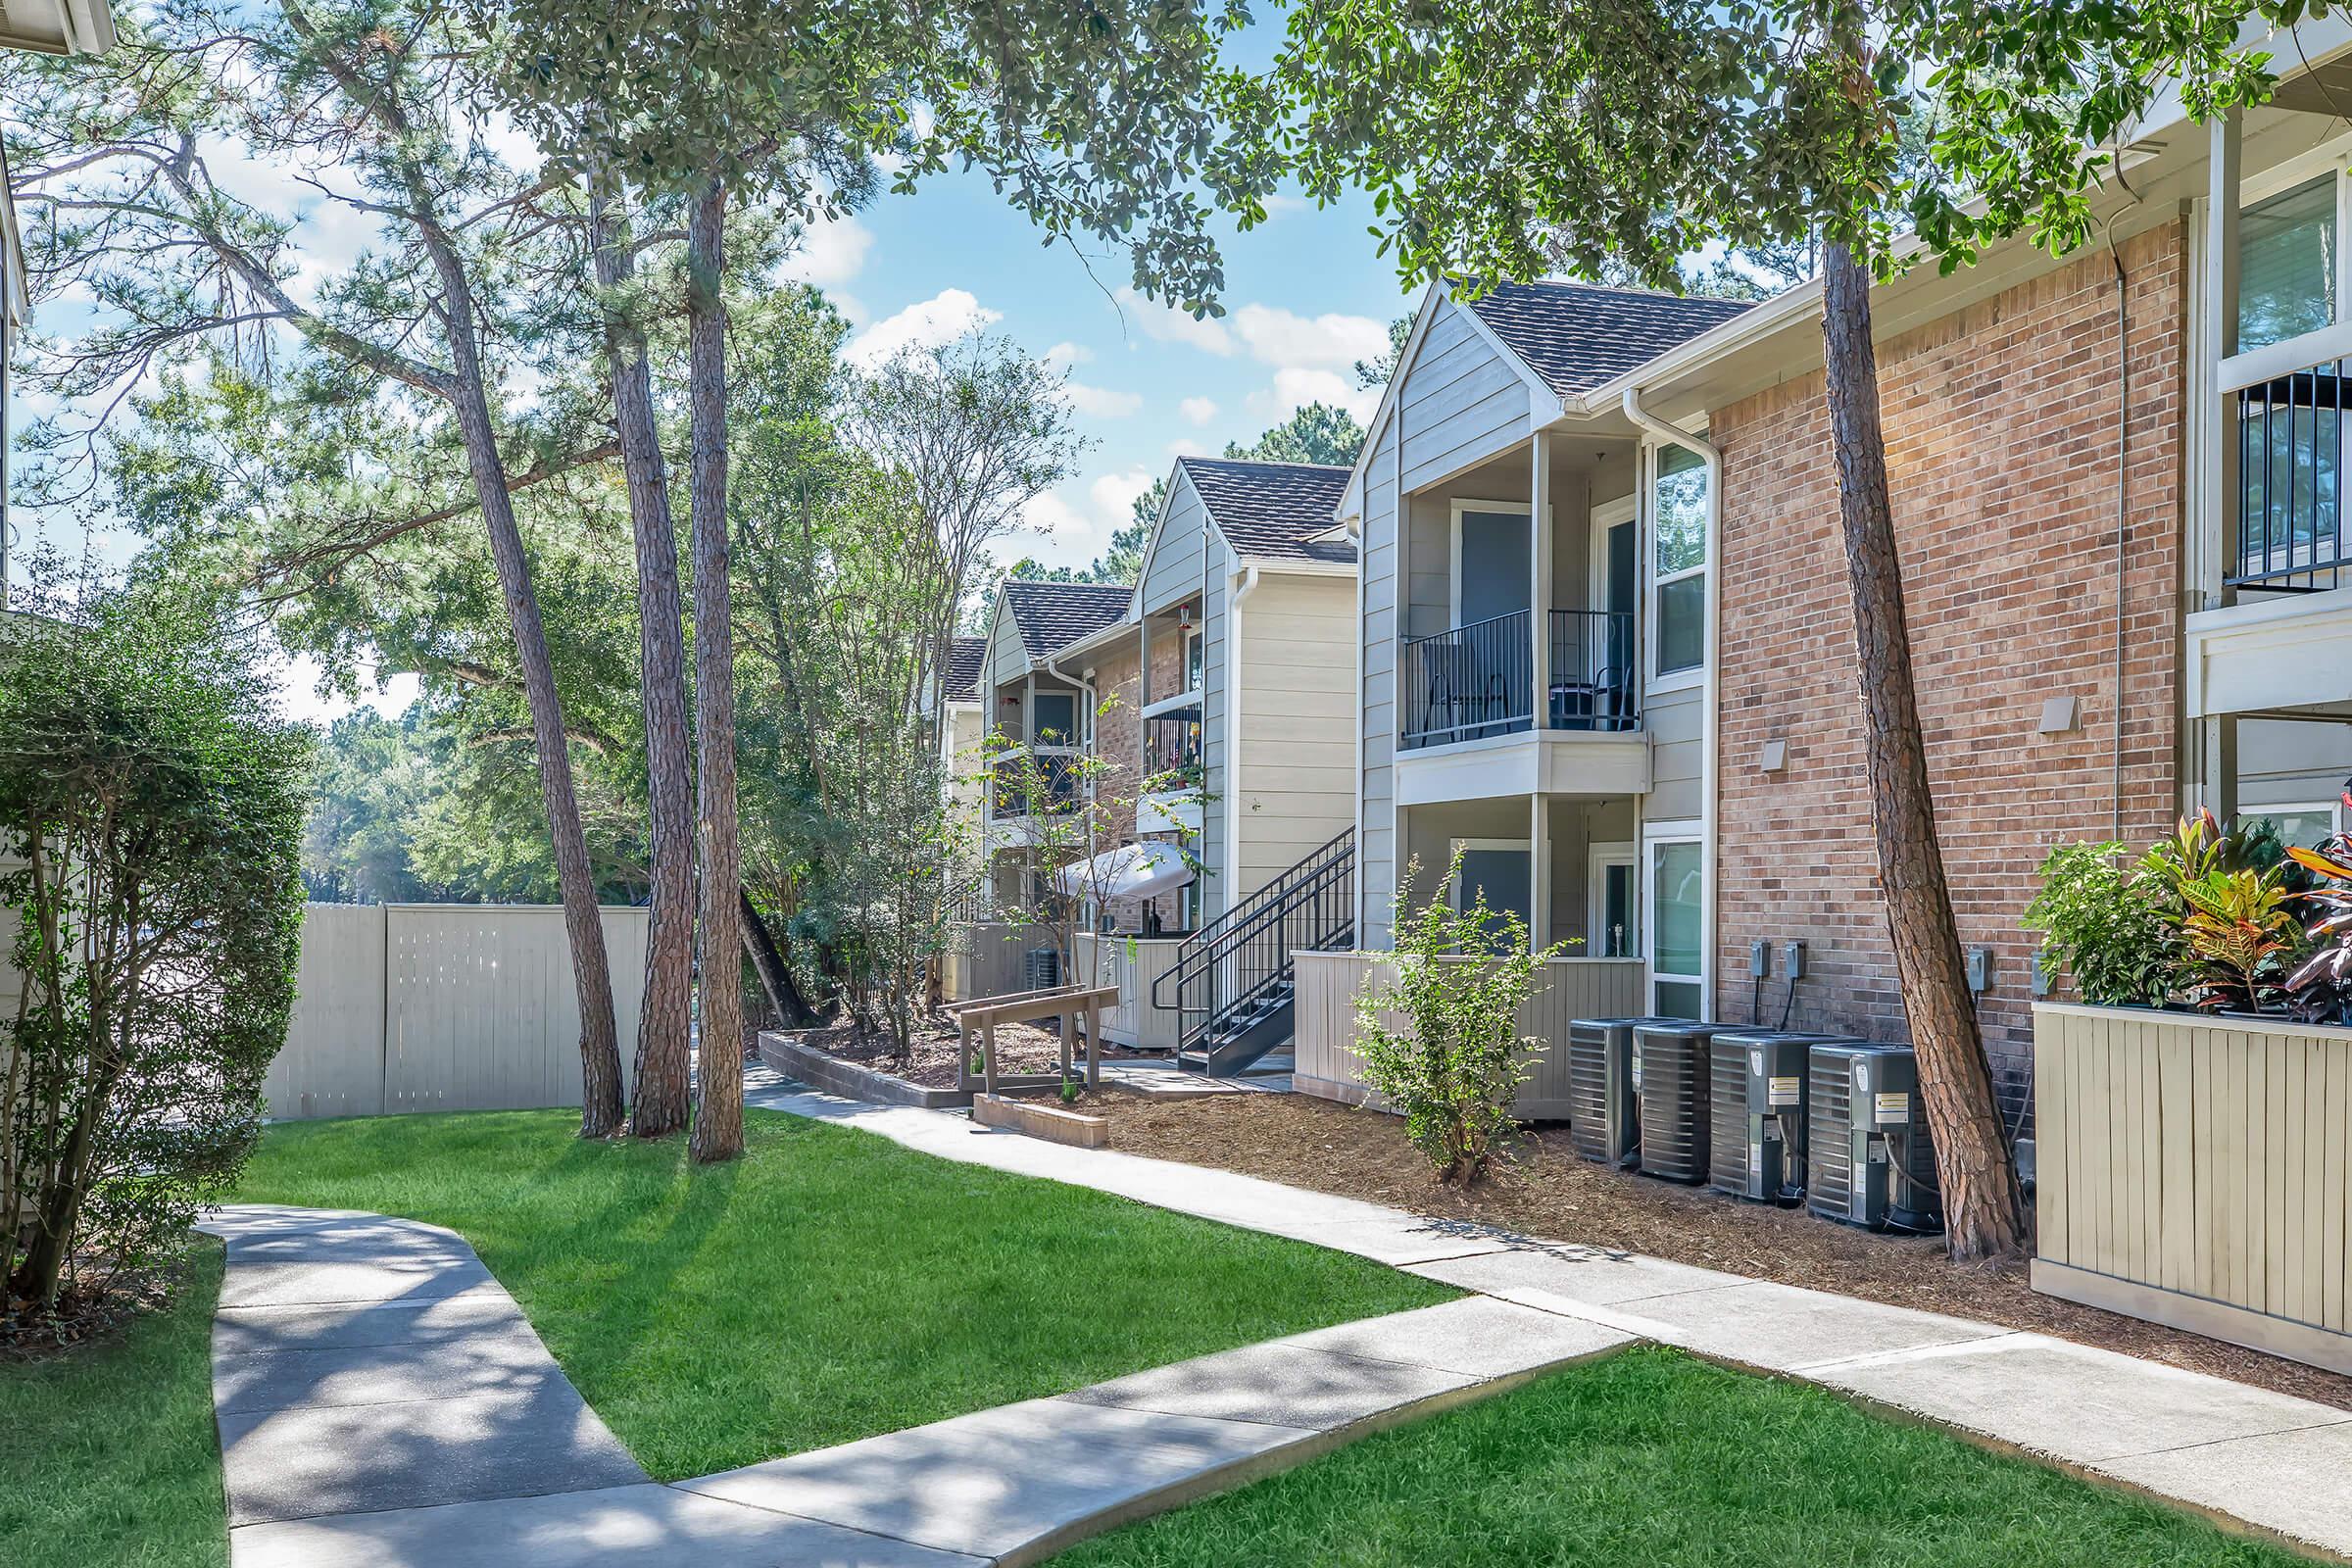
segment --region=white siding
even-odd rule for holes
[[[1461,308],[1441,297],[1432,307],[1433,315],[1416,357],[1398,390],[1397,403],[1404,430],[1404,488],[1410,492],[1490,457],[1527,435],[1531,415],[1530,395],[1519,366],[1501,356]]]
[[[1204,541],[1209,537],[1206,511],[1181,466],[1173,477],[1165,516],[1141,587],[1141,614],[1150,615],[1184,603],[1201,588]]]
[[[1396,473],[1396,425],[1393,416],[1375,433],[1365,470],[1363,515],[1361,521],[1361,740],[1357,876],[1364,920],[1358,943],[1367,949],[1386,950],[1393,943],[1390,910],[1397,871],[1394,812],[1396,639],[1398,624],[1398,553]]]
[[[1354,600],[1352,577],[1262,575],[1242,608],[1240,755],[1233,773],[1239,832],[1235,895],[1247,896],[1351,825],[1354,813],[1353,769],[1356,716],[1350,697],[1355,654],[1349,642]]]
[[[1000,594],[993,612],[988,633],[990,640],[984,668],[983,714],[984,728],[996,726],[1002,711],[986,688],[996,685],[1008,685],[1018,681],[1027,673],[1029,661],[1012,614]]]
[[[1228,792],[1231,786],[1228,753],[1227,692],[1229,641],[1228,612],[1230,555],[1220,536],[1208,532],[1201,536],[1207,574],[1203,587],[1201,623],[1203,760],[1206,798],[1200,859],[1208,870],[1203,891],[1203,918],[1214,918],[1235,901],[1227,844]]]
[[[1684,820],[1710,814],[1704,798],[1703,767],[1704,689],[1694,687],[1643,698],[1643,725],[1652,738],[1652,790],[1645,798],[1643,817],[1649,821]]]

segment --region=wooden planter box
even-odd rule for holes
[[[2340,1371],[2352,1373],[2352,1028],[2042,1003],[2034,1007],[2038,1251],[2031,1277],[2036,1290]]]

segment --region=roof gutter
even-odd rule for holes
[[[1702,977],[1710,971],[1716,948],[1714,922],[1717,906],[1717,866],[1719,749],[1720,611],[1723,564],[1720,545],[1724,466],[1721,451],[1710,442],[1677,428],[1642,408],[1638,389],[1628,384],[1621,394],[1621,408],[1628,420],[1662,443],[1680,446],[1701,455],[1707,473],[1706,564],[1705,578],[1706,634],[1702,691],[1702,904],[1704,931]],[[1712,998],[1704,1004],[1712,1011]]]

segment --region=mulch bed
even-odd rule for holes
[[[956,1056],[958,1043],[956,1030],[932,1025],[915,1032],[909,1061],[898,1057],[894,1041],[886,1035],[861,1036],[845,1022],[794,1034],[799,1042],[840,1059],[882,1072],[922,1088],[955,1088],[957,1081]],[[1060,1060],[1059,1034],[1029,1023],[1004,1023],[997,1026],[999,1071],[1006,1074],[1056,1071]],[[1135,1053],[1106,1046],[1104,1060],[1133,1056]],[[1082,1068],[1086,1056],[1083,1039],[1077,1045],[1076,1063]]]
[[[1112,1118],[1111,1146],[1123,1152],[1225,1169],[1446,1218],[1475,1221],[1553,1241],[1607,1247],[1890,1304],[1967,1317],[2099,1347],[2352,1410],[2352,1378],[2033,1292],[2023,1266],[1955,1265],[1936,1240],[1876,1235],[1810,1216],[1598,1166],[1574,1156],[1564,1130],[1537,1130],[1524,1137],[1511,1163],[1468,1192],[1437,1184],[1394,1118],[1299,1095],[1242,1094],[1164,1102],[1105,1090],[1086,1098],[1081,1109]]]
[[[105,1288],[63,1297],[54,1312],[24,1317],[0,1313],[0,1365],[49,1359],[110,1339],[134,1321],[167,1305],[186,1274],[183,1262],[122,1274],[110,1279]],[[219,1245],[201,1237],[195,1247]]]

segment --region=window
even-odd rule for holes
[[[2242,352],[2285,340],[2330,325],[2337,319],[2337,176],[2333,172],[2245,208],[2239,217],[2238,349]]]
[[[1038,692],[1032,698],[1033,738],[1036,745],[1068,747],[1075,744],[1076,728],[1076,700],[1073,694]]]
[[[2336,832],[2336,808],[2331,802],[2309,805],[2269,806],[2248,809],[2240,814],[2267,817],[2275,826],[2282,842],[2288,845],[2316,848]]]
[[[1706,649],[1706,568],[1708,546],[1708,476],[1704,459],[1685,447],[1664,447],[1655,450],[1652,506],[1654,549],[1653,571],[1653,677],[1665,677],[1698,668],[1704,663]]]
[[[1652,896],[1650,908],[1652,1011],[1663,1016],[1696,1019],[1705,1017],[1703,870],[1702,847],[1697,840],[1652,842],[1649,847]]]
[[[1183,628],[1184,646],[1183,651],[1184,692],[1195,693],[1201,690],[1203,678],[1203,641],[1197,627],[1188,625]]]

